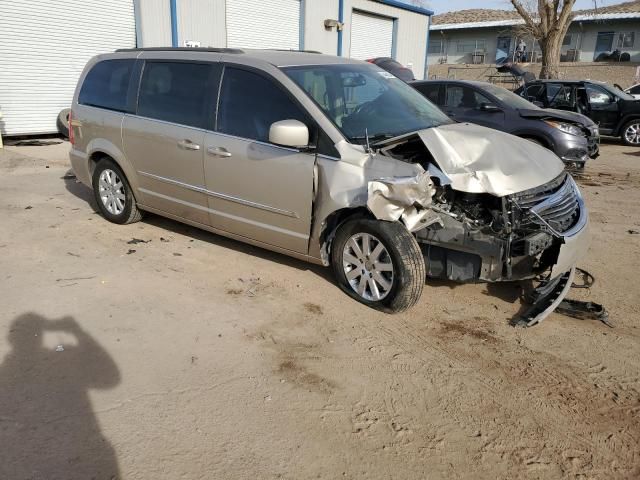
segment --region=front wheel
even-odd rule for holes
[[[331,261],[334,274],[341,289],[353,298],[368,306],[391,313],[401,312],[413,306],[421,296],[426,276],[424,257],[413,235],[401,223],[364,219],[354,219],[346,222],[338,230],[331,249]]]
[[[636,119],[629,122],[623,127],[622,132],[622,140],[625,145],[630,146],[634,146],[636,147],[640,145],[640,119]]]

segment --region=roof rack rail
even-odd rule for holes
[[[318,54],[322,54],[322,52],[314,50],[294,49],[267,49],[265,50],[284,52],[294,52],[307,53]]]
[[[114,51],[119,52],[125,52],[148,51],[181,51],[202,52],[225,53],[236,54],[240,54],[245,53],[243,50],[234,48],[225,48],[203,47],[145,47],[143,48],[132,48],[118,49]]]

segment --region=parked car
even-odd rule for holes
[[[79,181],[93,188],[96,204],[106,219],[119,225],[139,221],[144,210],[320,265],[331,265],[340,288],[361,303],[390,312],[402,311],[415,304],[421,295],[426,275],[462,281],[502,281],[543,277],[558,299],[569,289],[575,263],[585,254],[588,240],[588,215],[578,188],[555,154],[533,143],[481,126],[453,122],[411,87],[374,65],[344,58],[299,52],[178,48],[129,50],[93,57],[82,72],[72,103],[70,160]]]
[[[640,84],[635,84],[628,88],[623,90],[626,93],[630,95],[635,99],[640,101]]]
[[[414,72],[409,68],[404,66],[400,63],[392,58],[386,57],[378,57],[376,58],[368,59],[367,62],[372,63],[387,71],[391,73],[402,80],[408,82],[415,80]]]
[[[631,146],[640,146],[640,104],[633,96],[603,82],[589,81],[555,80],[536,80],[519,88],[514,92],[527,99],[539,103],[542,107],[577,112],[586,115],[598,124],[601,135],[620,137],[625,144]]]
[[[461,122],[470,122],[503,131],[535,142],[551,150],[566,163],[584,167],[586,161],[599,155],[599,135],[597,125],[587,117],[576,113],[541,108],[503,88],[489,83],[474,81],[446,80],[413,81],[411,85],[442,109],[450,117]]]

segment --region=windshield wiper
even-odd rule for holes
[[[366,136],[368,135],[355,136],[351,136],[350,139],[353,140],[368,140],[372,144],[379,141],[391,138],[392,138],[398,135],[394,134],[390,134],[386,133]]]

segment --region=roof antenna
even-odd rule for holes
[[[370,153],[370,146],[368,132],[367,128],[365,126],[365,131],[366,149],[366,153]]]

